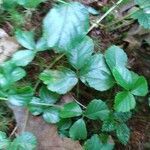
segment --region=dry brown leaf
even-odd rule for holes
[[[36,137],[38,141],[38,143],[37,150],[82,150],[82,148],[78,141],[72,141],[71,139],[67,138],[61,138],[58,134],[56,125],[47,124],[42,118],[43,117],[38,116],[36,117],[29,114],[29,116],[26,127],[26,131],[32,132]],[[20,133],[24,127],[25,121],[26,123],[27,110],[19,107],[14,106],[10,106],[11,109],[13,110],[17,124],[18,129],[18,133]],[[62,97],[61,104],[63,103],[67,103],[73,100],[73,96],[70,94],[69,94]]]
[[[11,56],[12,56],[12,55],[19,47],[19,45],[15,39],[16,38],[10,37],[8,35],[4,30],[0,29],[0,63],[1,63],[7,59]]]

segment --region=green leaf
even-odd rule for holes
[[[60,71],[56,70],[45,70],[42,74],[41,72],[40,78],[44,83],[45,84],[46,84],[48,89],[51,91],[55,92],[59,94],[64,94],[68,92],[77,84],[78,80],[75,73],[69,69],[65,68],[61,69]]]
[[[103,120],[107,118],[109,114],[109,110],[106,104],[106,103],[101,100],[97,100],[95,99],[91,101],[87,107],[86,111],[85,112],[85,116],[89,118],[89,119],[98,120],[98,119]]]
[[[23,133],[15,139],[14,140],[11,144],[9,150],[35,150],[37,145],[37,141],[35,136],[32,134],[28,132],[25,132]]]
[[[58,129],[61,130],[65,130],[69,129],[72,123],[71,119],[70,118],[68,119],[61,119],[57,124]]]
[[[81,69],[80,74],[80,78],[82,82],[86,84],[86,83],[91,87],[99,91],[104,91],[110,89],[114,84],[114,80],[109,69],[108,68],[105,62],[104,58],[102,54],[96,54],[94,55],[88,60],[86,65]]]
[[[43,108],[40,106],[34,104],[39,103],[41,103],[41,99],[37,97],[33,97],[29,104],[28,108],[29,110],[32,114],[33,115],[35,116],[39,115],[43,112]]]
[[[7,150],[8,147],[10,143],[10,141],[7,137],[6,133],[1,131],[0,132],[0,149],[3,150]]]
[[[123,92],[119,92],[115,97],[115,100],[114,109],[119,112],[126,112],[130,111],[130,110],[135,108],[136,102],[134,97],[130,92],[124,91]]]
[[[34,58],[35,56],[35,52],[30,50],[22,50],[20,51],[19,51],[14,54],[13,53],[12,59],[13,63],[17,66],[25,66],[29,64]]]
[[[115,67],[113,70],[113,75],[114,77],[117,82],[117,84],[118,84],[127,90],[130,90],[131,88],[131,86],[133,82],[132,76],[131,72],[127,69],[123,67]]]
[[[125,112],[127,113],[119,112],[115,112],[114,115],[116,121],[117,119],[117,122],[123,123],[127,121],[131,118],[132,114],[131,112]]]
[[[59,100],[60,96],[59,94],[49,91],[45,86],[44,86],[40,88],[39,95],[41,99],[41,102],[48,104],[53,104],[57,102]]]
[[[42,2],[47,1],[45,0],[16,0],[18,4],[23,6],[27,8],[35,8]]]
[[[60,113],[60,117],[65,118],[69,118],[78,116],[82,115],[82,110],[78,104],[74,102],[69,103],[65,104],[63,108],[61,109]]]
[[[139,76],[134,73],[132,73],[132,77],[134,81],[132,85],[131,92],[133,95],[140,96],[145,96],[148,92],[148,85],[146,80],[143,76]]]
[[[51,123],[54,124],[60,121],[59,113],[59,109],[57,108],[52,107],[50,108],[49,108],[45,110],[44,109],[43,118],[47,123]]]
[[[135,0],[135,2],[138,6],[139,4],[140,9],[131,16],[135,19],[138,19],[139,24],[145,28],[148,29],[150,29],[150,1],[148,0]]]
[[[89,14],[86,8],[81,4],[77,2],[69,2],[71,3],[58,5],[51,9],[49,13],[47,15],[44,20],[44,30],[46,37],[47,35],[48,42],[48,46],[52,48],[54,48],[58,51],[65,51],[70,50],[70,47],[76,43],[80,42],[80,41],[87,33],[89,26]]]
[[[16,89],[11,89],[9,92],[9,94],[8,99],[11,104],[18,106],[23,106],[28,104],[31,100],[33,96],[33,89],[29,86],[25,86],[27,87],[23,87]]]
[[[84,147],[85,150],[113,150],[114,144],[109,142],[110,141],[106,141],[106,143],[103,143],[100,138],[97,134],[94,134],[91,138],[86,141]]]
[[[118,125],[116,129],[116,133],[119,140],[122,144],[126,145],[128,143],[130,136],[130,131],[126,124],[123,123],[123,124]]]
[[[104,121],[102,127],[102,131],[110,132],[115,130],[116,128],[116,122],[112,119],[113,120],[107,119],[109,120]]]
[[[4,62],[4,63],[0,65],[0,86],[1,88],[8,89],[10,86],[11,85],[15,82],[23,78],[26,74],[25,70],[21,69],[23,68],[17,67],[10,61],[8,61]]]
[[[71,127],[69,131],[69,134],[72,139],[77,140],[83,140],[87,138],[87,132],[86,125],[83,119],[80,119],[76,121]]]
[[[45,37],[43,37],[39,39],[36,44],[36,51],[43,51],[48,50],[47,41]]]
[[[150,8],[146,8],[141,10],[140,10],[133,14],[132,16],[134,19],[138,19],[139,24],[145,28],[146,29],[150,29],[150,13],[149,12]]]
[[[25,31],[18,30],[17,32],[16,30],[16,36],[17,40],[19,43],[20,44],[24,47],[31,50],[34,50],[35,48],[34,33],[33,32]]]
[[[83,67],[87,60],[92,54],[94,50],[94,44],[92,40],[93,39],[91,39],[88,37],[87,37],[82,40],[74,47],[68,52],[68,59],[72,66],[77,69],[81,69]]]
[[[110,47],[106,50],[105,54],[105,58],[108,65],[111,70],[113,70],[114,67],[119,67],[117,66],[125,67],[127,63],[127,57],[126,53],[119,47],[114,45]]]

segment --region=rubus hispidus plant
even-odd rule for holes
[[[0,65],[0,92],[1,100],[5,100],[14,105],[27,107],[30,112],[34,115],[42,115],[43,119],[48,123],[57,124],[59,132],[62,136],[67,136],[75,140],[84,140],[84,149],[89,150],[93,149],[95,150],[104,149],[108,150],[113,149],[114,145],[110,140],[109,132],[114,132],[122,144],[127,144],[130,135],[130,131],[128,127],[125,123],[131,116],[131,110],[135,108],[136,104],[136,96],[145,96],[148,92],[147,80],[142,76],[140,76],[127,68],[127,63],[128,61],[126,53],[119,47],[114,45],[107,49],[104,54],[94,52],[94,44],[92,39],[86,34],[96,26],[94,24],[90,29],[89,22],[89,13],[87,7],[77,2],[72,2],[68,3],[65,2],[52,8],[45,18],[43,24],[43,36],[35,42],[34,37],[34,33],[32,32],[18,30],[16,33],[16,38],[25,50],[21,50],[15,53],[10,60],[7,61]],[[33,88],[31,85],[19,86],[18,81],[27,75],[24,67],[31,63],[35,57],[37,53],[47,50],[53,50],[57,53],[61,54],[39,75],[39,79]],[[79,84],[79,80],[88,87],[101,92],[111,89],[115,86],[119,86],[121,90],[117,92],[114,100],[114,104],[112,107],[108,107],[105,101],[100,99],[94,99],[86,106],[85,106],[79,102],[79,90],[82,90]],[[57,103],[61,96],[71,91],[76,86],[77,88],[77,96],[73,101],[62,106]],[[89,133],[89,129],[87,129],[86,123],[92,120],[99,122],[101,130],[96,133]],[[53,67],[62,57],[66,58],[68,65],[66,66],[56,67],[59,69],[53,69]],[[118,4],[122,1],[120,0]]]

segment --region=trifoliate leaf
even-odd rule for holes
[[[33,32],[25,31],[18,30],[16,33],[16,36],[17,40],[19,43],[20,44],[24,47],[31,50],[34,50],[35,48],[34,33]]]
[[[61,109],[60,113],[60,117],[65,118],[69,118],[78,116],[82,115],[82,110],[80,106],[76,103],[74,102],[69,103],[65,104],[63,108]]]
[[[48,46],[54,48],[58,51],[66,51],[70,50],[70,47],[76,43],[80,42],[80,41],[87,33],[89,26],[89,14],[87,8],[81,4],[77,2],[73,2],[66,4],[62,4],[58,5],[51,9],[49,13],[47,15],[44,20],[44,31],[48,41]]]
[[[45,70],[42,74],[41,72],[40,78],[44,83],[45,84],[46,84],[48,89],[51,91],[55,92],[59,94],[64,94],[68,92],[77,84],[78,80],[75,73],[69,69],[65,68],[62,69],[58,71],[59,70]]]
[[[23,87],[15,89],[11,89],[9,92],[9,94],[8,99],[11,104],[18,106],[23,106],[28,104],[31,100],[33,96],[33,89],[29,86],[25,86],[27,87]]]
[[[69,134],[72,139],[77,140],[83,140],[87,138],[87,132],[86,125],[83,119],[80,119],[76,121],[71,127],[69,131]]]
[[[50,108],[49,108],[45,110],[44,109],[43,115],[43,119],[48,123],[54,123],[52,124],[59,122],[60,120],[59,113],[59,109],[57,108],[52,107]]]
[[[15,139],[14,140],[11,144],[9,150],[35,150],[37,145],[37,141],[35,136],[31,133],[27,132],[25,132],[23,133]]]
[[[105,143],[103,142],[102,141],[98,135],[96,134],[94,134],[91,138],[86,141],[84,147],[85,150],[113,150],[114,144],[109,142],[109,139],[107,139],[107,141]]]
[[[109,114],[109,110],[106,104],[106,103],[101,100],[95,100],[97,99],[93,100],[92,100],[87,107],[86,111],[85,112],[85,116],[89,118],[89,119],[98,120],[98,119],[103,120],[107,118]]]
[[[80,74],[80,78],[82,82],[86,84],[86,83],[91,87],[99,91],[104,91],[110,89],[114,84],[114,80],[109,69],[108,68],[105,62],[104,58],[102,54],[96,54],[94,55],[88,60],[86,65],[81,69]]]
[[[135,108],[136,102],[134,97],[130,92],[124,91],[123,92],[119,92],[115,97],[115,100],[114,109],[119,112],[126,112],[130,111],[130,110]]]
[[[108,65],[111,70],[113,70],[114,67],[119,67],[117,66],[125,67],[127,64],[127,57],[126,53],[119,47],[114,45],[110,47],[106,50],[105,54],[105,58]]]
[[[87,37],[82,40],[74,47],[68,52],[68,57],[69,61],[73,67],[75,67],[77,69],[81,69],[81,67],[83,67],[87,60],[92,54],[94,49],[94,44],[92,40],[93,39],[91,39],[88,37]]]
[[[45,86],[44,86],[40,88],[39,95],[41,99],[41,102],[48,104],[53,104],[57,102],[59,100],[60,96],[59,94],[49,91]]]
[[[29,64],[34,58],[35,56],[35,52],[30,50],[22,50],[20,51],[19,51],[14,54],[13,53],[12,59],[13,63],[17,66],[25,66]]]
[[[119,140],[122,144],[126,145],[128,143],[130,135],[130,131],[126,124],[123,123],[123,124],[118,125],[116,129],[116,133]]]
[[[10,143],[10,141],[7,137],[6,133],[1,131],[0,132],[0,149],[3,150],[7,150]]]

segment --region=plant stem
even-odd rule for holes
[[[0,100],[7,101],[8,101],[8,99],[3,97],[0,97]]]
[[[26,109],[26,113],[25,118],[24,125],[22,129],[22,132],[25,132],[28,121],[29,117],[29,111],[30,110]]]
[[[49,69],[53,67],[59,60],[65,56],[65,54],[62,54],[56,58],[52,63],[51,65],[46,68],[47,69]],[[36,91],[36,90],[41,82],[42,81],[38,80],[35,85],[34,87],[34,91]]]
[[[30,102],[31,106],[32,105],[44,106],[51,107],[62,107],[59,105],[52,104],[42,103],[34,102]]]
[[[110,27],[118,23],[123,21],[124,20],[128,18],[138,11],[139,9],[135,11],[121,18],[121,19],[111,23],[111,24],[106,25],[104,28]]]
[[[92,25],[88,31],[88,34],[92,29],[93,31],[93,28],[97,27],[97,24],[98,26],[100,22],[110,13],[124,0],[120,0],[112,6],[107,12],[103,15]]]
[[[75,99],[73,99],[75,102],[81,106],[86,109],[86,106],[85,106]]]
[[[64,4],[68,4],[68,3],[62,0],[56,0],[56,1]]]

